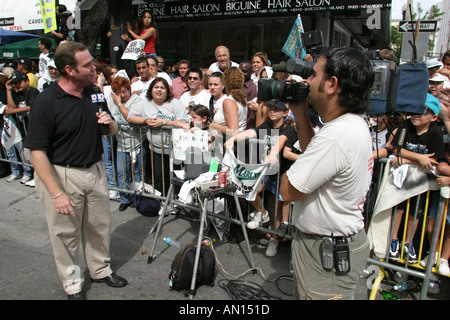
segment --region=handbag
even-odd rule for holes
[[[149,197],[144,195],[143,196],[143,192],[134,191],[133,197],[132,198],[133,204],[137,211],[141,214],[148,217],[153,217],[158,215],[161,205],[160,201]],[[147,193],[145,194],[149,195],[151,194]]]

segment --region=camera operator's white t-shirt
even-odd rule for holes
[[[370,186],[373,164],[371,137],[368,126],[361,116],[348,113],[325,124],[312,139],[304,153],[300,156],[287,172],[287,176],[292,186],[307,196],[295,202],[293,213],[293,222],[300,231],[307,233],[321,235],[349,236],[358,232],[365,226],[362,213],[366,194]]]

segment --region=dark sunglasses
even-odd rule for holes
[[[188,80],[199,80],[199,78],[198,77],[194,77],[190,76],[189,75]]]

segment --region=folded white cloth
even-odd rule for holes
[[[398,188],[402,188],[404,182],[407,176],[408,171],[408,167],[407,163],[396,168],[391,168],[391,169],[393,176],[393,181],[394,185]]]
[[[194,188],[200,183],[206,182],[207,181],[211,181],[214,177],[216,173],[214,172],[209,171],[207,172],[202,174],[194,180],[192,181],[188,181],[184,182],[182,186],[178,195],[178,199],[182,202],[186,204],[188,204],[192,203],[193,199],[193,198],[190,191]]]

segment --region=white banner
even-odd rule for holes
[[[193,132],[190,130],[186,131],[180,128],[181,129],[172,129],[172,135],[174,158],[175,160],[186,161],[186,150],[191,147],[199,148],[203,152],[208,151],[208,147],[209,137],[208,131],[202,130],[197,130]]]
[[[145,45],[145,41],[144,40],[136,39],[137,40],[130,41],[127,46],[121,58],[123,59],[136,61],[138,58],[142,56],[141,54],[144,50]]]
[[[254,201],[256,197],[258,190],[259,186],[262,182],[268,168],[268,164],[247,164],[242,162],[235,157],[234,153],[227,149],[223,161],[223,165],[228,167],[230,169],[229,173],[231,180],[237,187],[236,194],[240,197],[245,197],[249,201]]]
[[[39,30],[44,28],[40,6],[40,1],[46,2],[46,0],[0,0],[0,28],[15,31]],[[77,0],[61,0],[60,3],[66,5],[67,9],[73,14],[76,12]]]
[[[5,117],[4,118],[4,123],[2,131],[1,143],[4,147],[6,150],[10,149],[13,145],[23,140],[20,132],[13,120],[8,116]]]

